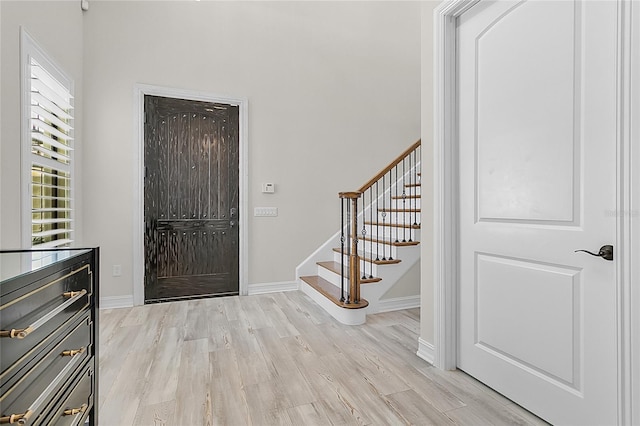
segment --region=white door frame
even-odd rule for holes
[[[640,331],[631,326],[640,322],[640,266],[637,260],[640,255],[640,199],[631,195],[640,191],[640,105],[640,53],[640,4],[630,0],[619,0],[618,15],[618,96],[617,180],[618,184],[617,211],[609,213],[617,215],[617,247],[615,247],[617,275],[618,371],[618,421],[620,425],[640,424]],[[458,193],[456,89],[457,73],[456,55],[457,35],[456,28],[457,18],[481,0],[445,0],[434,11],[434,195],[435,199],[434,220],[434,366],[448,370],[457,368],[458,317],[459,237]],[[635,294],[631,287],[636,282]],[[637,140],[633,147],[632,136]]]
[[[133,244],[133,306],[144,304],[144,96],[149,95],[233,105],[239,107],[239,257],[239,292],[241,296],[248,294],[248,166],[248,100],[244,98],[235,98],[194,91],[142,84],[136,84],[134,88],[134,157]]]

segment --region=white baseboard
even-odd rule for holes
[[[396,298],[386,299],[379,300],[375,309],[376,313],[386,312],[399,310],[416,308],[420,307],[420,295],[413,296],[409,296]]]
[[[126,296],[121,296],[101,297],[99,303],[99,309],[106,309],[125,308],[133,306],[133,295],[124,295]]]
[[[419,347],[417,352],[417,356],[431,364],[433,364],[435,357],[435,348],[433,344],[426,341],[421,338],[418,339]]]
[[[270,293],[298,290],[298,286],[297,282],[293,281],[287,281],[283,282],[248,284],[248,295],[254,295]]]

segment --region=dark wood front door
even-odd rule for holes
[[[145,183],[144,187],[145,241],[145,303],[209,296],[234,295],[239,294],[239,110],[237,106],[146,95],[145,100]]]

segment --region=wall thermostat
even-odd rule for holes
[[[262,192],[265,193],[274,193],[275,191],[275,185],[272,183],[263,183],[262,186]]]

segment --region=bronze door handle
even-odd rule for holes
[[[611,261],[613,260],[613,246],[611,245],[605,245],[600,248],[598,254],[594,253],[587,250],[579,249],[581,250],[575,250],[575,252],[585,252],[593,256],[600,257],[601,257],[606,260]]]

